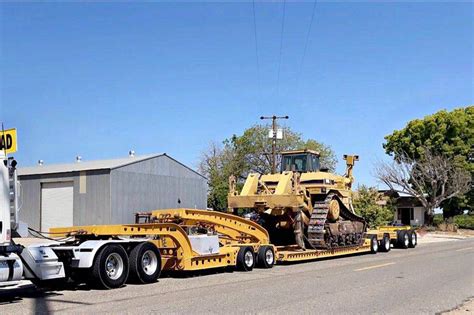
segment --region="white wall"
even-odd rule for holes
[[[422,207],[413,207],[414,215],[413,220],[410,220],[410,225],[413,226],[420,226],[424,224],[424,215],[425,209]],[[401,220],[398,220],[398,213],[399,209],[397,209],[394,214],[394,220],[397,224],[401,224]]]
[[[414,220],[411,220],[411,225],[420,225],[418,226],[424,225],[424,217],[425,209],[422,207],[414,207]]]

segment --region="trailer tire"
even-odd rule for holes
[[[391,243],[389,235],[387,235],[385,234],[382,239],[380,243],[380,251],[385,252],[389,252],[391,250],[390,243]]]
[[[255,256],[252,247],[241,247],[237,255],[237,262],[236,266],[238,270],[243,271],[251,271],[253,268],[255,264]]]
[[[94,258],[94,262],[90,274],[90,284],[95,287],[101,289],[111,289],[118,288],[124,285],[128,277],[129,271],[129,262],[127,254],[125,250],[122,246],[115,244],[109,244],[101,248]]]
[[[411,230],[407,233],[409,233],[409,248],[415,248],[417,245],[417,234],[415,230]]]
[[[130,267],[129,278],[131,282],[144,284],[156,282],[160,275],[161,271],[161,257],[160,253],[158,249],[153,243],[147,242],[143,242],[134,247],[131,251],[129,257]]]
[[[270,246],[261,246],[258,251],[257,256],[257,265],[258,267],[267,269],[273,267],[275,263],[275,254],[273,248]]]
[[[371,235],[370,238],[371,243],[370,246],[371,252],[372,254],[376,254],[378,251],[378,243],[377,236],[375,235]]]
[[[407,232],[409,231],[405,230],[400,230],[398,231],[397,232],[397,245],[398,247],[403,249],[407,249],[409,245],[409,236]]]

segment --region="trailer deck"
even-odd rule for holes
[[[313,249],[307,250],[302,250],[296,246],[287,246],[277,247],[277,262],[280,263],[298,262],[315,260],[334,257],[356,254],[367,253],[371,252],[371,247],[370,240],[366,239],[363,244],[363,245],[355,247],[343,247],[334,249],[322,250]]]

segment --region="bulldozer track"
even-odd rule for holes
[[[352,212],[346,207],[335,193],[329,193],[323,201],[319,201],[315,202],[308,226],[308,237],[307,239],[311,246],[316,249],[326,249],[331,248],[326,238],[326,225],[330,202],[335,198],[339,202],[340,208],[340,216],[347,220],[360,222],[364,223],[364,232],[365,230],[365,220]],[[355,247],[361,245],[364,241],[362,237],[358,244],[343,247]]]

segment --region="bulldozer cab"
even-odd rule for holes
[[[292,151],[282,152],[281,172],[288,171],[295,171],[300,173],[313,172],[320,171],[319,153],[315,151],[309,150],[298,150],[296,151]]]

